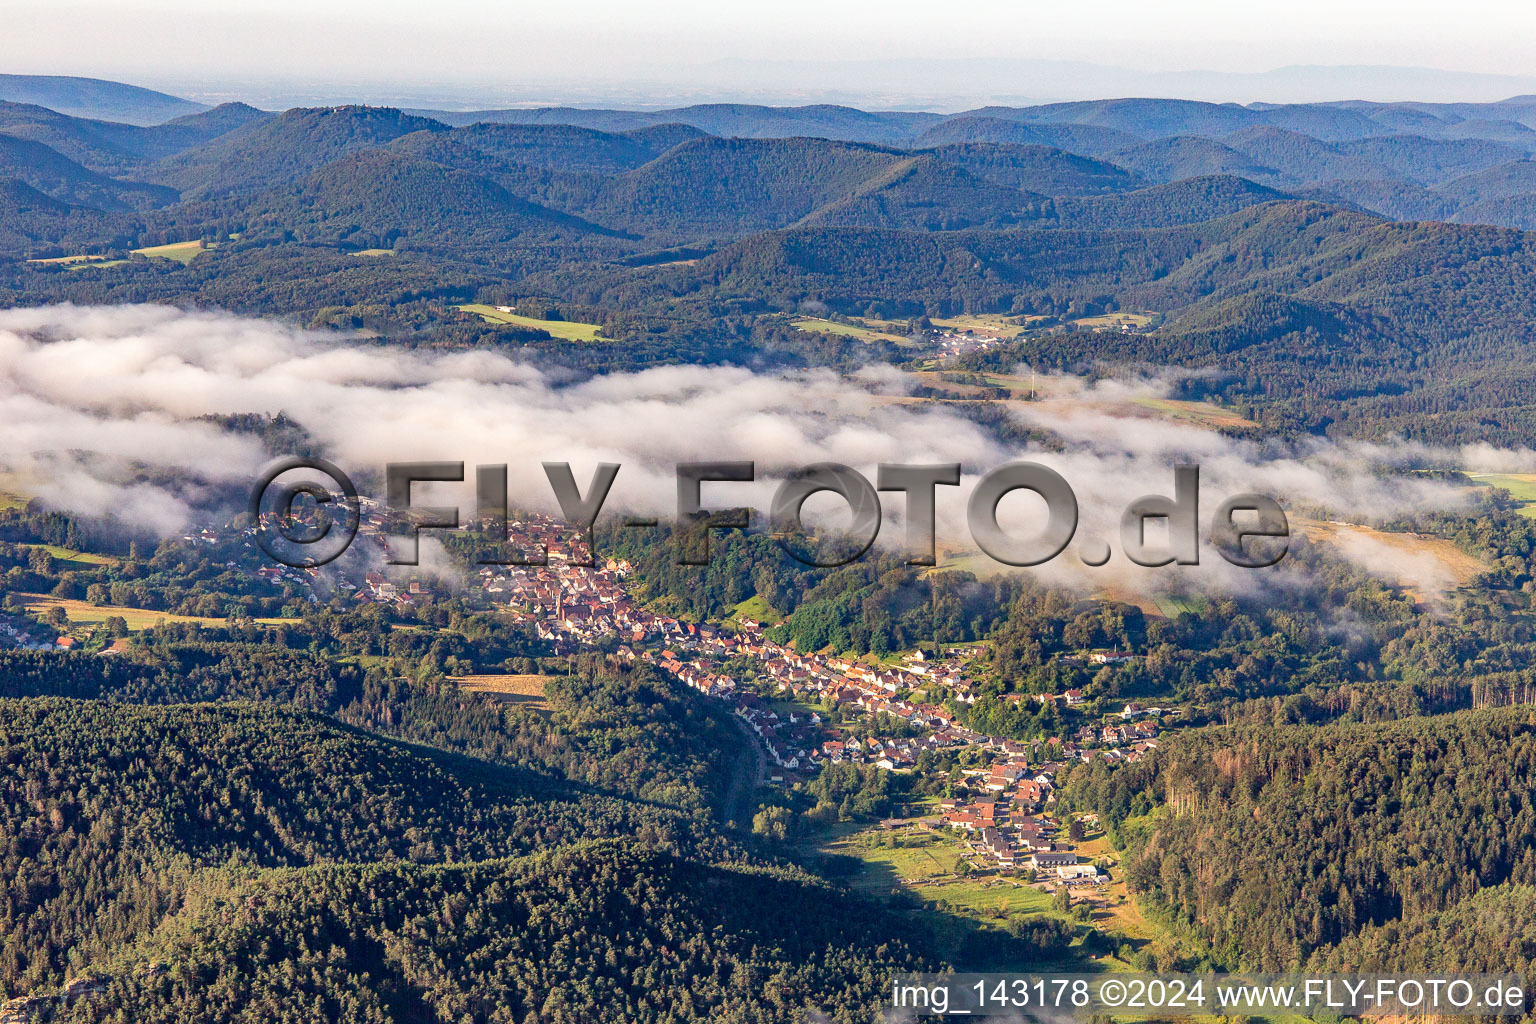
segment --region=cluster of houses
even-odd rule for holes
[[[968,771],[973,799],[952,798],[941,801],[942,825],[963,834],[975,853],[1001,872],[1032,870],[1037,879],[1048,879],[1067,886],[1098,883],[1101,871],[1093,864],[1081,863],[1071,844],[1061,840],[1058,823],[1045,812],[1054,799],[1054,779],[1062,765],[1050,762],[1032,769],[1023,757],[1010,755],[985,768]]]
[[[0,616],[0,648],[8,648],[28,650],[47,650],[56,648],[54,641],[38,636],[39,627],[34,624],[16,620],[9,616]]]
[[[940,359],[968,353],[989,351],[996,348],[1002,343],[1000,338],[988,335],[979,335],[968,332],[945,331],[936,336],[935,341]]]
[[[1101,725],[1097,738],[1102,747],[1100,754],[1106,761],[1113,762],[1133,763],[1158,747],[1159,721],[1168,712],[1162,708],[1146,708],[1134,701],[1126,704],[1119,714],[1121,723],[1109,722]]]
[[[514,620],[527,624],[558,653],[570,653],[606,637],[619,639],[618,655],[655,664],[703,694],[726,701],[757,737],[774,765],[789,772],[810,773],[827,763],[867,763],[893,770],[911,770],[923,752],[974,744],[1002,751],[1023,746],[974,732],[958,722],[948,708],[921,695],[948,693],[961,703],[975,702],[974,682],[964,672],[965,659],[978,653],[976,648],[955,647],[933,662],[915,651],[893,666],[876,666],[824,653],[802,653],[767,638],[760,622],[739,619],[734,630],[715,625],[690,623],[649,610],[631,599],[625,583],[631,567],[621,560],[588,567],[586,550],[562,522],[532,514],[509,524],[519,547],[544,550],[544,564],[488,566],[479,569],[480,589],[491,603],[507,605]],[[1074,742],[1052,737],[1056,757],[1088,759],[1094,754],[1083,747],[1138,745],[1111,758],[1133,760],[1155,744],[1156,726],[1150,721],[1130,721],[1143,715],[1155,718],[1161,711],[1128,705],[1124,726],[1084,727]],[[899,735],[852,737],[826,723],[818,713],[775,709],[763,691],[806,705],[827,702],[861,711],[870,718],[904,724]],[[738,678],[726,666],[743,658],[754,663],[754,684]],[[1075,708],[1086,701],[1080,689],[1047,698]]]
[[[661,650],[621,648],[620,653],[655,663],[706,695],[731,701],[736,712],[761,739],[775,765],[793,771],[813,770],[826,763],[869,763],[891,770],[911,770],[922,753],[950,746],[984,742],[986,738],[963,727],[940,705],[897,696],[923,684],[928,670],[918,656],[897,669],[880,669],[824,654],[803,654],[766,638],[760,623],[749,619],[740,621],[734,634],[707,626],[688,625]],[[801,703],[828,700],[840,706],[856,708],[872,719],[904,723],[914,735],[877,735],[857,739],[822,722],[820,714],[775,710],[758,692],[722,671],[722,663],[739,657],[756,660],[759,685]]]
[[[610,560],[601,566],[583,566],[585,552],[560,523],[542,516],[529,516],[509,524],[520,545],[534,544],[546,550],[544,565],[486,566],[479,571],[480,588],[491,603],[507,605],[514,620],[526,623],[558,653],[569,653],[603,638],[619,639],[618,655],[654,663],[701,693],[730,702],[735,712],[759,738],[775,766],[805,773],[833,760],[871,763],[893,769],[912,768],[921,752],[951,745],[984,742],[986,738],[962,727],[943,706],[897,696],[933,683],[957,690],[969,687],[954,668],[935,669],[916,654],[896,668],[878,668],[822,654],[803,654],[766,638],[761,623],[745,618],[732,630],[709,624],[688,623],[647,609],[631,599],[624,582],[631,569],[627,562]],[[853,739],[825,723],[817,713],[777,712],[758,690],[726,671],[725,663],[744,658],[756,663],[755,675],[771,689],[788,697],[819,701],[824,698],[915,727],[921,734]]]

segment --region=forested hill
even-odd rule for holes
[[[263,701],[334,716],[345,722],[537,774],[549,780],[566,780],[700,815],[717,805],[732,767],[738,733],[720,709],[668,681],[648,666],[613,665],[594,657],[576,663],[571,674],[551,678],[545,689],[550,711],[541,717],[507,710],[494,703],[467,701],[453,689],[414,684],[333,659],[318,659],[282,647],[228,642],[168,644],[107,659],[77,654],[0,651],[0,698],[61,697],[155,705],[195,701]]]
[[[751,858],[695,814],[576,788],[551,776],[387,740],[278,703],[140,704],[44,697],[0,698],[0,860],[16,884],[0,900],[0,996],[31,998],[57,1020],[298,1020],[582,1020],[784,1020],[810,1007],[865,1021],[891,968],[930,965],[909,926],[794,869],[747,866]],[[645,745],[688,742],[659,730],[668,697],[638,691],[633,705],[601,690],[551,691],[560,733],[592,747],[572,760],[551,733],[541,744],[555,766],[643,761]],[[102,695],[153,697],[134,669],[102,667],[105,687],[79,672],[76,689],[96,686]],[[16,688],[39,690],[68,679],[23,659],[4,671]],[[92,999],[65,1006],[48,1001],[67,977],[99,980]],[[666,771],[657,763],[641,788],[667,796]],[[625,777],[599,770],[586,773],[599,786]],[[447,716],[441,739],[464,741]]]
[[[0,984],[10,996],[62,983],[65,974],[152,930],[179,899],[197,868],[300,866],[325,862],[404,861],[427,863],[503,857],[604,836],[624,837],[629,844],[719,858],[729,848],[689,814],[579,789],[550,777],[391,741],[275,705],[246,704],[141,706],[35,697],[0,701],[0,756],[4,762],[0,852],[8,875],[29,880],[0,899],[0,927],[5,933],[0,962]]]
[[[1111,815],[1133,852],[1127,863],[1133,884],[1178,928],[1199,940],[1216,962],[1234,968],[1279,971],[1310,963],[1349,969],[1420,969],[1454,962],[1460,970],[1531,970],[1536,949],[1523,923],[1515,934],[1480,926],[1473,933],[1452,939],[1457,922],[1471,921],[1481,912],[1527,906],[1536,877],[1536,720],[1529,707],[1511,707],[1376,724],[1217,728],[1179,736],[1159,749],[1153,761],[1112,776],[1086,769],[1073,784],[1073,792]]]
[[[99,998],[81,1001],[53,1018],[74,1023],[130,1019],[147,1024],[191,1024],[212,1019],[250,1024],[323,1020],[343,1024],[395,1021],[459,1021],[627,1024],[637,1021],[698,1021],[771,1024],[797,1019],[873,1021],[890,970],[932,966],[912,946],[904,923],[792,870],[713,867],[612,843],[597,843],[518,860],[426,868],[406,863],[302,869],[201,886],[159,932],[115,961]]]
[[[231,678],[231,693],[267,694],[267,703],[128,703],[176,696],[179,675],[116,659],[13,655],[0,671],[12,691],[71,690],[94,698],[0,697],[0,859],[15,884],[0,899],[0,994],[67,1020],[331,1020],[656,1020],[778,1021],[821,1009],[841,1020],[867,1020],[891,968],[928,966],[925,937],[910,926],[795,869],[765,866],[714,828],[689,794],[698,780],[646,751],[736,745],[739,734],[712,735],[710,722],[672,717],[701,698],[673,696],[661,682],[550,681],[551,729],[485,701],[469,702],[493,715],[480,739],[453,690],[439,706],[369,691],[356,680],[320,689],[239,682],[239,663],[193,659]],[[354,717],[373,704],[380,720],[493,760],[402,743],[290,706],[301,695]],[[98,979],[91,999],[65,1005],[49,1001],[66,979]],[[522,768],[492,757],[521,747]]]

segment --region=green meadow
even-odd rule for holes
[[[190,263],[204,248],[201,240],[190,241],[149,247],[133,250],[133,252],[151,258],[167,259],[185,265]]]
[[[495,307],[483,304],[464,304],[456,308],[480,316],[488,323],[515,325],[540,329],[557,338],[570,341],[589,342],[598,341],[601,330],[601,325],[574,321],[536,319],[518,314],[499,311]]]
[[[1478,484],[1507,490],[1513,498],[1523,504],[1518,513],[1528,518],[1536,518],[1536,474],[1470,474],[1466,475]]]
[[[900,345],[910,345],[908,338],[903,334],[868,326],[861,322],[853,323],[810,317],[797,317],[791,320],[791,324],[799,330],[804,332],[829,334],[849,337],[862,341],[885,341]]]

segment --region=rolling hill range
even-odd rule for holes
[[[190,114],[172,121],[148,127],[72,117],[38,106],[0,102],[0,133],[40,142],[95,171],[115,175],[127,174],[186,149],[204,145],[233,130],[272,116],[240,104],[227,104],[208,111]]]
[[[651,126],[677,124],[689,126],[711,135],[748,138],[816,137],[848,142],[895,143],[910,139],[925,127],[942,120],[942,115],[910,112],[870,112],[843,106],[768,107],[746,104],[707,104],[655,111],[632,111],[550,107],[462,112],[423,110],[410,112],[456,126],[483,123],[535,125],[569,125],[609,132],[620,132]]]
[[[1497,365],[1524,351],[1532,325],[1525,285],[1536,218],[1536,173],[1525,140],[1536,102],[1518,98],[1501,104],[1229,105],[1138,99],[971,111],[949,117],[817,108],[703,107],[641,112],[541,109],[439,119],[387,108],[352,106],[267,113],[233,103],[147,127],[77,118],[36,106],[0,103],[0,301],[187,301],[467,337],[498,344],[511,333],[461,321],[455,307],[518,294],[578,307],[628,340],[598,352],[573,344],[557,354],[585,366],[704,359],[856,362],[857,343],[807,340],[758,321],[793,310],[908,317],[982,313],[1066,320],[1132,308],[1163,315],[1156,334],[1109,338],[1062,335],[1013,355],[1082,368],[1098,360],[1200,364],[1214,398],[1263,404],[1292,429],[1372,434],[1386,427],[1466,440],[1478,418],[1447,403],[1492,410],[1488,428],[1513,438],[1526,428],[1527,389]],[[1275,296],[1340,312],[1336,333],[1237,303],[1244,296]],[[198,240],[185,265],[155,258],[156,246]],[[1244,370],[1255,358],[1268,367],[1265,385]],[[1410,423],[1419,402],[1441,411]]]
[[[1448,138],[1477,138],[1517,142],[1533,132],[1533,105],[1526,97],[1488,104],[1223,104],[1177,99],[1127,98],[1015,107],[984,107],[949,115],[918,112],[868,111],[836,106],[769,107],[740,104],[715,104],[650,111],[632,111],[550,107],[459,112],[430,110],[410,111],[455,126],[482,122],[573,125],[611,132],[667,123],[685,124],[715,135],[761,138],[811,136],[854,142],[897,144],[920,140],[931,143],[987,140],[961,137],[968,132],[998,130],[991,121],[1028,125],[1047,132],[1062,125],[1145,140],[1184,135],[1216,137],[1263,125],[1305,134],[1324,141],[1340,141],[1396,134],[1418,134]],[[1015,140],[1056,144],[1046,137]]]
[[[591,985],[617,980],[611,968],[565,964],[562,939],[572,927],[618,939],[650,928],[678,970],[722,972],[713,983],[671,987],[705,1002],[773,1014],[775,1004],[825,1001],[855,963],[904,955],[890,940],[902,927],[877,929],[872,907],[850,903],[801,871],[713,863],[731,849],[682,812],[590,792],[479,760],[388,740],[314,715],[271,704],[137,705],[51,698],[0,701],[6,813],[0,817],[0,858],[15,872],[25,863],[32,883],[0,899],[0,924],[12,953],[0,963],[0,992],[42,996],[88,963],[118,986],[106,1000],[142,1019],[184,1019],[188,984],[214,1000],[226,986],[242,987],[249,1012],[297,998],[347,1004],[347,977],[371,971],[379,988],[447,1008],[468,998],[515,1004],[548,970],[582,971]],[[438,951],[463,965],[455,993],[410,994],[420,930],[408,922],[446,900],[455,906],[457,952]],[[300,936],[345,927],[359,913],[376,922],[313,987],[266,986],[264,979],[303,959]],[[782,993],[730,981],[730,963],[766,954],[797,979]],[[491,997],[475,963],[490,955],[506,974]],[[845,904],[840,913],[805,918],[807,907]],[[258,912],[256,918],[229,919],[232,901]],[[155,961],[178,965],[170,974],[142,970]],[[259,948],[243,945],[259,932]]]
[[[190,195],[205,197],[244,192],[295,182],[312,171],[361,149],[376,148],[413,131],[447,130],[434,122],[382,108],[343,107],[312,110],[292,110],[274,118],[254,118],[222,135],[209,146],[181,150],[153,167],[153,177]]]
[[[629,236],[635,252],[683,244],[704,245],[800,224],[932,231],[1016,227],[1094,227],[1157,228],[1220,216],[1253,202],[1290,196],[1326,201],[1395,218],[1528,226],[1536,203],[1524,145],[1441,130],[1488,121],[1486,110],[1405,108],[1376,112],[1329,105],[1255,107],[1147,100],[1124,100],[1024,108],[987,108],[948,118],[864,113],[846,108],[703,107],[629,115],[619,111],[523,111],[458,127],[393,109],[360,107],[295,109],[276,116],[233,103],[147,127],[77,118],[36,106],[0,103],[0,136],[7,139],[0,173],[75,208],[137,213],[141,242],[254,226],[347,247],[365,239],[425,239],[424,224],[440,218],[452,239],[474,238],[477,252],[519,243],[519,218],[561,222],[564,235]],[[412,187],[397,177],[382,196],[368,197],[366,167],[384,167],[380,160],[339,164],[363,152],[385,149],[454,171],[452,188],[437,189],[424,165]],[[49,232],[17,223],[8,234],[25,255],[68,256],[61,248],[36,249]],[[489,189],[505,192],[506,228],[484,223],[499,216],[483,203]],[[1081,199],[1142,193],[1119,205],[1081,204]],[[1511,121],[1533,108],[1514,103],[1496,111]],[[101,235],[118,239],[123,225],[102,219]],[[312,188],[299,184],[335,164]],[[1237,177],[1253,186],[1215,185]]]

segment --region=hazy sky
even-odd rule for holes
[[[725,57],[759,61],[814,61],[1015,58],[1085,61],[1147,71],[1208,70],[1251,73],[1287,65],[1400,65],[1519,76],[1536,75],[1536,4],[1487,0],[1300,0],[1264,5],[1221,0],[949,0],[782,0],[769,4],[689,0],[562,0],[544,3],[443,0],[427,3],[386,0],[262,0],[238,5],[205,0],[1,0],[0,71],[78,74],[216,91],[225,83],[388,83],[407,91],[468,92],[544,85],[552,92],[627,83],[767,80],[791,88],[802,71],[698,67]]]

